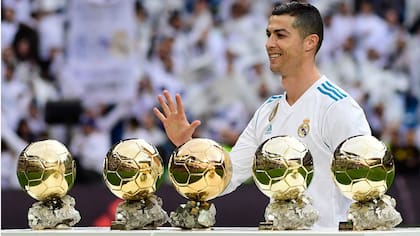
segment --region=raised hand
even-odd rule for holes
[[[179,146],[183,144],[192,138],[192,135],[197,127],[201,124],[202,121],[196,120],[191,123],[188,121],[186,116],[180,95],[178,94],[175,95],[176,105],[174,103],[168,91],[164,90],[163,95],[158,95],[158,100],[161,107],[163,111],[163,114],[157,107],[153,108],[153,110],[158,119],[162,122],[166,133],[168,137],[174,145]]]

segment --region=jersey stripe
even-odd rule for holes
[[[258,108],[258,112],[255,120],[255,128],[257,129],[258,122],[260,114],[262,109],[261,110],[262,106],[259,110]],[[263,107],[265,105],[264,103]]]
[[[334,100],[337,101],[340,100],[331,93],[324,90],[320,87],[317,87],[318,90],[323,94],[328,96]]]
[[[275,100],[278,99],[279,99],[283,96],[281,95],[274,95],[270,97],[265,103],[270,103]]]
[[[333,85],[328,81],[324,82],[331,88],[333,89],[338,93],[344,97],[346,97],[348,96],[339,89]]]
[[[321,84],[321,86],[326,90],[330,92],[334,93],[334,95],[340,99],[341,99],[344,97],[341,95],[335,90],[329,87],[327,87],[325,83]]]

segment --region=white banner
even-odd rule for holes
[[[65,77],[67,81],[63,84],[75,84],[77,88],[77,92],[76,96],[80,96],[84,99],[88,99],[91,104],[101,102],[112,103],[133,98],[136,90],[136,83],[134,74],[133,50],[135,25],[134,4],[134,0],[71,0],[69,8],[69,24],[67,52],[68,60]]]

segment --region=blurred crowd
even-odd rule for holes
[[[279,77],[269,70],[265,49],[267,19],[276,1],[226,0],[132,0],[135,13],[135,59],[137,89],[135,98],[111,104],[105,103],[83,106],[78,123],[70,125],[46,122],[46,107],[50,101],[62,101],[68,99],[63,91],[63,80],[66,62],[66,39],[69,22],[67,8],[71,1],[63,0],[2,0],[1,41],[2,56],[1,75],[1,94],[2,142],[1,146],[2,188],[17,188],[15,172],[16,161],[20,152],[28,143],[49,138],[59,140],[67,146],[78,163],[78,182],[99,181],[102,171],[102,162],[109,148],[119,140],[127,138],[142,138],[157,146],[166,162],[174,147],[168,141],[160,124],[151,112],[157,101],[156,97],[165,89],[182,95],[187,114],[192,119],[199,119],[203,121],[195,136],[211,138],[229,147],[233,144],[257,108],[271,95],[283,93]],[[308,0],[319,8],[324,18],[325,27],[323,44],[317,56],[317,63],[324,74],[348,91],[364,108],[374,135],[388,144],[395,155],[397,175],[419,175],[420,157],[420,112],[420,0]],[[100,4],[106,0],[85,0]]]

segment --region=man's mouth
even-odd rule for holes
[[[273,54],[269,54],[269,58],[272,59],[280,57],[282,55],[279,53],[271,53]]]

